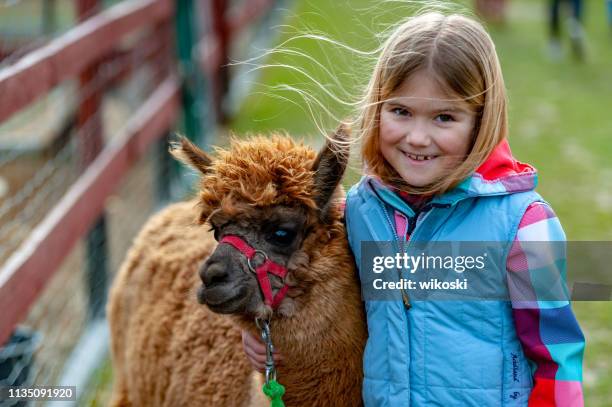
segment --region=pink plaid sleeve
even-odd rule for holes
[[[569,301],[553,301],[542,293],[542,284],[537,284],[539,276],[555,274],[565,290],[564,278],[565,272],[565,257],[560,258],[537,249],[526,243],[537,241],[565,241],[565,236],[558,219],[550,207],[544,203],[534,203],[528,207],[520,223],[518,231],[507,260],[508,284],[512,305],[515,328],[526,357],[534,363],[535,369],[533,369],[534,386],[529,399],[529,406],[563,406],[580,407],[584,406],[582,386],[582,364],[585,342],[582,332],[571,309]]]

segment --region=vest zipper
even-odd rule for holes
[[[407,242],[406,235],[411,236],[411,237],[416,228],[419,219],[423,214],[423,219],[427,216],[432,208],[447,208],[451,206],[451,204],[428,203],[419,211],[414,213],[414,216],[408,217],[408,225],[407,229],[406,234],[402,237],[401,242]],[[409,310],[411,309],[411,304],[409,296],[405,289],[401,289],[402,299],[406,309]],[[397,235],[394,224],[392,224],[387,211],[385,207],[385,213],[387,220],[391,226],[395,236],[396,240],[400,241]],[[398,276],[401,280],[401,274],[398,269]],[[401,215],[405,216],[404,214]],[[402,251],[403,253],[403,246]]]
[[[423,215],[424,216],[433,208],[450,208],[451,204],[428,203],[420,210],[416,212],[414,216],[408,219],[408,226],[407,235],[411,236],[416,228],[417,223],[419,218]]]
[[[388,223],[391,227],[395,240],[399,241],[399,237],[397,234],[396,229],[392,221],[391,220],[387,210],[385,206],[383,206],[384,211],[386,219]]]
[[[391,220],[387,208],[383,203],[383,212],[385,213],[385,217],[390,227],[393,232],[394,237],[396,241],[401,243],[405,241],[405,236],[403,236],[401,240],[397,234],[395,226]],[[410,311],[411,305],[409,296],[405,289],[401,288],[402,301],[406,309]],[[397,268],[398,277],[401,281],[401,274]],[[410,219],[410,216],[408,219],[410,223]],[[402,251],[403,253],[403,246]]]
[[[408,226],[406,234],[411,235],[416,228],[417,222],[417,218],[423,213],[435,207],[442,208],[447,208],[451,206],[451,204],[427,203],[419,212],[415,212],[413,217],[408,217]],[[395,226],[391,220],[387,209],[387,205],[383,199],[379,195],[373,187],[373,191],[375,195],[381,203],[385,217],[393,233],[395,240],[399,242],[405,242],[406,235],[403,236],[401,241],[397,234]],[[411,310],[411,304],[409,296],[405,289],[402,288],[401,290],[403,304],[407,310]],[[401,279],[401,273],[396,269],[398,272],[398,278]],[[403,246],[402,251],[403,253]]]

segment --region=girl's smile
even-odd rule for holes
[[[380,149],[383,156],[408,185],[419,187],[424,187],[440,179],[462,162],[470,150],[475,120],[475,114],[468,103],[455,97],[442,89],[431,73],[421,70],[407,78],[390,96],[383,104],[380,115]]]
[[[426,163],[430,163],[430,162],[438,157],[437,155],[423,155],[415,154],[407,152],[403,152],[408,158],[412,165],[425,165]]]

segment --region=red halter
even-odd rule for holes
[[[287,269],[269,259],[266,253],[260,250],[255,249],[240,237],[236,235],[226,235],[220,240],[219,244],[226,243],[231,245],[246,256],[249,269],[256,274],[260,288],[264,297],[264,303],[276,309],[286,294],[289,287],[285,284],[273,297],[271,285],[268,275],[268,273],[274,274],[282,279],[284,284],[284,279],[287,273]],[[258,254],[264,259],[263,263],[255,268],[251,262]]]

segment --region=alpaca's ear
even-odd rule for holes
[[[337,186],[341,180],[347,165],[350,147],[350,130],[349,126],[345,124],[341,124],[332,136],[330,136],[314,161],[312,169],[315,171],[315,187],[317,191],[317,195],[315,198],[317,205],[321,210],[322,218],[325,218],[330,199]]]
[[[185,136],[177,136],[176,140],[170,142],[170,147],[169,152],[178,160],[204,174],[206,174],[209,170],[212,160],[209,155],[187,139]]]

